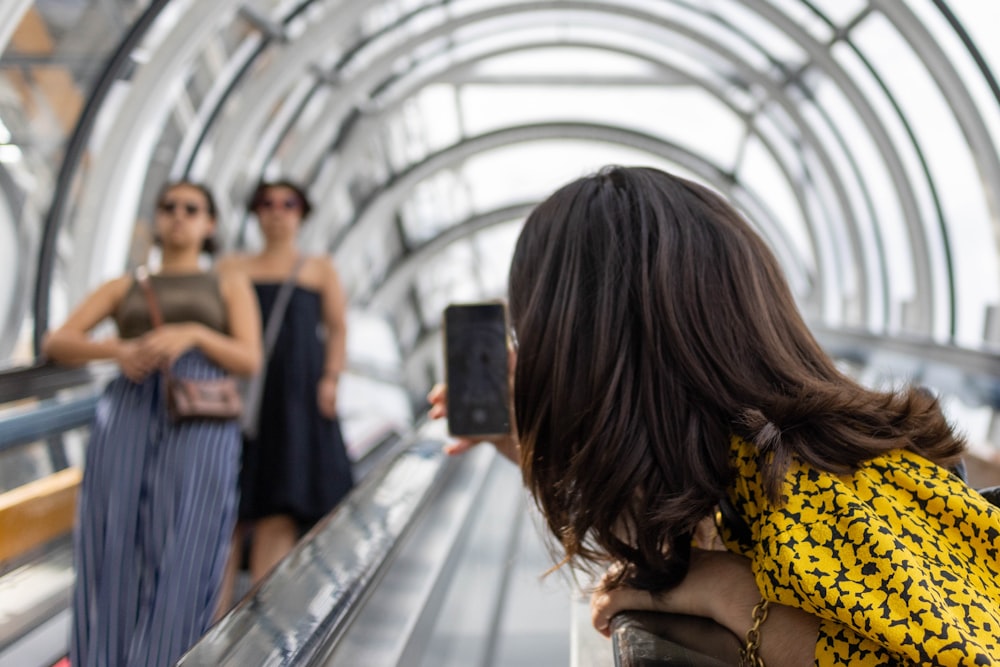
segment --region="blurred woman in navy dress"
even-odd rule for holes
[[[240,480],[240,525],[235,534],[233,555],[222,606],[227,608],[227,598],[240,561],[244,539],[250,533],[249,571],[254,584],[260,580],[294,547],[302,532],[332,510],[353,486],[352,470],[337,417],[337,390],[346,355],[346,301],[337,272],[329,257],[303,255],[297,244],[298,234],[312,207],[302,187],[287,181],[260,183],[248,204],[258,221],[265,244],[260,254],[230,256],[220,261],[220,266],[245,272],[251,279],[259,301],[263,326],[267,323],[284,282],[291,279],[293,285],[274,345],[266,362],[256,433],[245,439]]]

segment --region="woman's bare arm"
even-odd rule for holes
[[[752,625],[753,608],[762,599],[746,558],[725,551],[704,551],[694,548],[689,573],[680,584],[669,591],[653,593],[628,587],[595,591],[591,601],[592,621],[596,629],[607,637],[610,633],[610,620],[617,613],[629,610],[677,613],[711,618],[741,639],[745,638]],[[813,665],[820,619],[799,609],[770,603],[767,617],[760,627],[760,655],[767,667],[798,667]]]
[[[322,262],[322,278],[321,287],[322,316],[326,331],[324,367],[317,391],[317,402],[321,413],[332,419],[336,414],[337,390],[340,376],[346,364],[346,348],[347,330],[346,319],[347,303],[346,296],[337,271],[332,261],[318,258],[314,261]]]
[[[114,313],[132,281],[131,276],[124,276],[105,283],[90,294],[77,306],[61,326],[47,333],[42,344],[42,354],[52,360],[65,365],[82,365],[90,361],[116,358],[123,343],[116,337],[95,340],[90,337],[90,331],[100,323]]]

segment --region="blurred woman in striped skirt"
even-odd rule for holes
[[[172,666],[210,625],[236,516],[240,436],[238,424],[232,420],[172,421],[166,409],[162,371],[168,368],[175,377],[214,378],[228,374],[248,376],[257,371],[261,358],[259,313],[249,279],[235,272],[219,274],[201,269],[200,252],[211,249],[216,207],[206,187],[183,181],[165,186],[156,202],[155,231],[162,253],[161,270],[148,278],[164,323],[154,327],[147,299],[136,277],[130,274],[109,281],[90,294],[45,342],[44,354],[58,363],[80,364],[99,359],[115,360],[122,373],[108,384],[98,404],[87,451],[75,536],[75,583],[70,661],[78,667]],[[97,341],[89,332],[108,317],[115,320],[119,335]]]

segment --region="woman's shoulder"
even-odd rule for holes
[[[321,272],[327,272],[335,270],[332,258],[328,255],[311,254],[303,256],[303,270],[307,270]]]
[[[328,255],[307,255],[303,257],[303,262],[298,281],[301,286],[314,291],[320,291],[337,277],[332,258]]]
[[[236,271],[245,272],[252,266],[255,256],[244,253],[232,253],[219,258],[214,264],[214,270],[221,274]]]
[[[128,292],[136,283],[136,273],[130,272],[108,280],[95,290],[95,294],[100,294],[104,295],[112,301],[116,303],[123,299]]]
[[[223,298],[229,298],[232,294],[234,290],[252,291],[252,285],[250,277],[244,270],[231,266],[220,266],[217,264],[209,274],[216,280]]]

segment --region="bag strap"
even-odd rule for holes
[[[151,322],[155,329],[163,325],[163,319],[158,300],[150,282],[148,273],[143,266],[135,270],[135,279],[142,289],[146,300]]]
[[[298,255],[291,272],[280,288],[268,317],[263,337],[264,352],[262,370],[253,376],[246,386],[244,396],[244,408],[241,420],[241,426],[245,435],[250,438],[256,437],[258,425],[260,403],[262,399],[264,383],[268,364],[279,334],[282,322],[300,271],[306,260],[305,255]]]
[[[280,288],[268,317],[264,332],[263,340],[264,356],[263,363],[265,368],[271,355],[281,328],[281,324],[293,290],[296,284],[298,275],[306,260],[305,255],[299,255],[296,259],[291,272]]]
[[[158,328],[162,326],[164,322],[158,299],[152,286],[148,272],[145,267],[138,267],[135,271],[135,279],[143,291],[149,312],[151,322],[154,328]],[[169,381],[171,376],[171,372],[169,368],[162,368],[161,372],[164,379]]]

